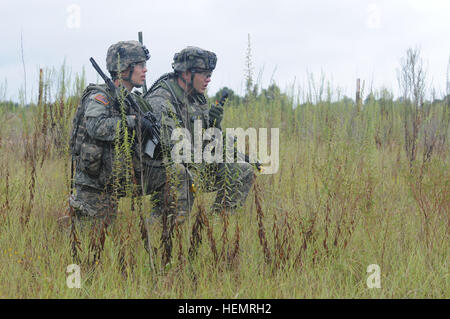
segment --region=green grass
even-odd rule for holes
[[[45,99],[42,105],[11,110],[1,105],[0,156],[0,297],[6,298],[450,298],[449,264],[450,178],[448,141],[436,145],[430,160],[422,160],[424,130],[429,122],[424,121],[419,134],[417,159],[410,164],[404,146],[403,108],[399,101],[370,100],[358,114],[353,105],[344,101],[308,103],[292,108],[288,96],[278,92],[271,100],[261,96],[247,103],[226,106],[223,127],[280,127],[280,169],[275,175],[259,175],[245,205],[239,213],[226,219],[209,214],[208,207],[213,194],[198,194],[190,219],[174,233],[171,264],[162,265],[161,226],[156,223],[149,227],[152,255],[145,250],[139,227],[139,208],[131,209],[131,199],[123,199],[120,204],[121,216],[107,233],[100,259],[94,260],[88,245],[92,237],[89,228],[77,231],[80,243],[79,262],[72,258],[70,229],[58,226],[57,218],[67,213],[70,169],[67,144],[71,118],[78,97],[64,98],[51,106]],[[204,226],[196,255],[189,258],[190,241],[198,207],[205,208],[209,227]],[[448,105],[441,103],[431,105],[430,117],[443,120],[438,134],[448,140]],[[77,262],[81,267],[82,289],[68,289],[66,267]],[[381,269],[381,289],[369,289],[366,284],[369,264],[378,264]],[[151,201],[146,196],[141,210],[146,217],[150,213]],[[261,241],[262,236],[258,218],[261,219],[268,250],[264,253]],[[235,250],[239,253],[229,262],[227,256]],[[211,247],[213,240],[219,257],[215,258]],[[255,196],[259,198],[261,206],[258,213]]]

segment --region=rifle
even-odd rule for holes
[[[140,125],[144,127],[146,131],[150,133],[150,135],[145,144],[144,152],[152,158],[153,158],[155,148],[159,144],[160,140],[160,133],[159,135],[160,128],[158,123],[155,117],[151,112],[143,113],[142,111],[130,94],[127,93],[124,97],[125,102],[135,113],[139,115],[140,119]],[[94,59],[91,56],[90,61],[95,69],[105,82],[111,92],[114,92],[116,99],[120,96],[117,88],[114,84],[112,80],[103,72]]]
[[[223,89],[221,98],[220,98],[218,102],[216,99],[215,106],[220,106],[223,108],[225,103],[227,99],[229,94],[228,93],[225,89],[224,91]],[[260,173],[262,170],[262,166],[261,164],[257,159],[256,163],[250,163],[250,159],[248,155],[244,154],[243,153],[245,162],[255,165],[255,166]],[[236,143],[236,135],[234,138],[234,143]]]

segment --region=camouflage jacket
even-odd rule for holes
[[[120,108],[117,104],[111,93],[105,85],[91,85],[85,90],[79,107],[85,113],[80,115],[80,119],[77,127],[78,131],[78,139],[75,147],[76,151],[72,150],[76,164],[76,169],[74,180],[76,185],[88,186],[96,189],[103,190],[111,185],[112,179],[114,156],[114,148],[115,144],[117,127],[121,125],[121,119]],[[136,124],[135,118],[127,108],[125,108],[126,120],[126,124],[129,129],[135,128]],[[74,129],[77,124],[75,116],[73,125]],[[139,103],[140,99],[134,99]]]
[[[173,143],[170,138],[173,129],[177,127],[186,128],[191,135],[192,143],[194,139],[194,120],[202,120],[202,128],[205,129],[209,127],[209,107],[206,99],[203,94],[187,95],[177,82],[175,75],[171,73],[157,81],[148,93],[144,97],[146,101],[150,104],[156,119],[161,123],[161,141],[163,146],[170,147]]]

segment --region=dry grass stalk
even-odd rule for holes
[[[145,250],[149,253],[150,253],[150,249],[149,234],[142,214],[139,214],[139,225],[141,237],[141,239],[143,242]]]
[[[291,239],[293,235],[293,231],[289,223],[288,217],[288,213],[286,210],[284,214],[283,227],[283,236],[281,246],[282,249],[280,253],[280,257],[282,264],[285,264],[290,257],[291,255],[292,248],[291,243]]]
[[[323,242],[323,246],[327,256],[329,255],[329,251],[327,243],[328,237],[329,234],[328,229],[330,222],[330,210],[331,212],[330,206],[330,202],[331,198],[329,197],[326,205],[326,209],[325,224],[325,236]]]
[[[270,251],[268,247],[268,243],[266,237],[264,226],[263,222],[264,214],[261,207],[260,199],[259,195],[261,191],[258,184],[257,185],[256,180],[254,184],[255,198],[255,202],[257,214],[258,224],[258,238],[259,236],[261,246],[262,246],[265,259],[265,263],[271,264],[272,260]]]
[[[141,240],[143,241],[145,250],[146,250],[149,255],[149,263],[154,273],[156,272],[155,262],[154,257],[157,254],[152,247],[150,241],[150,234],[148,230],[148,228],[143,216],[142,212],[140,212],[139,219],[140,217],[140,222],[139,224],[141,236]]]
[[[221,252],[218,259],[223,261],[228,253],[226,251],[228,247],[228,231],[229,219],[228,215],[225,210],[226,209],[222,209],[221,213],[221,217],[223,226],[221,238],[222,243],[222,247]]]
[[[179,270],[181,271],[183,270],[183,266],[185,262],[185,260],[183,250],[182,230],[183,228],[177,223],[175,227],[175,234],[177,239],[178,245],[178,257],[177,255]]]
[[[81,244],[79,240],[76,231],[75,218],[75,212],[73,208],[69,204],[69,216],[71,221],[70,232],[71,253],[74,262],[78,263],[80,262],[80,258],[78,252],[81,251]]]
[[[280,240],[279,235],[279,229],[277,223],[277,215],[275,212],[274,217],[272,232],[274,236],[274,270],[279,268],[280,264],[281,258],[280,258],[283,253],[282,254],[282,249]]]
[[[9,195],[9,168],[8,163],[6,160],[5,162],[5,202],[2,206],[1,210],[4,216],[5,216],[5,213],[3,212],[7,212],[10,210]]]
[[[198,209],[195,220],[193,225],[192,230],[190,241],[190,247],[188,253],[189,257],[192,258],[196,256],[198,247],[202,241],[202,232],[204,225],[204,209],[200,209],[200,204],[198,204]]]
[[[107,225],[104,220],[99,221],[94,221],[93,227],[91,228],[90,237],[88,257],[88,263],[90,263],[93,265],[97,264],[100,260],[102,251],[103,251],[107,232]],[[92,263],[90,257],[91,253],[93,253]]]
[[[203,223],[206,227],[207,231],[207,235],[212,253],[213,253],[214,262],[217,264],[219,257],[218,255],[217,248],[213,233],[213,228],[209,223],[208,219],[206,218],[206,214],[204,213],[204,209],[201,205],[198,210],[202,210],[203,222]]]
[[[118,262],[119,260],[118,266],[119,264],[119,269],[123,277],[126,278],[127,276],[127,271],[126,273],[127,267],[126,258],[125,254],[124,243],[123,238],[120,237],[118,243]]]
[[[26,137],[25,144],[25,162],[31,167],[29,189],[29,199],[27,207],[24,206],[24,202],[22,205],[22,214],[20,218],[21,225],[23,226],[27,225],[31,214],[31,211],[34,198],[36,178],[36,173],[37,151],[37,141],[38,135],[36,131],[35,131],[32,138],[32,143],[29,143],[29,139]]]
[[[302,255],[306,252],[308,245],[308,243],[312,240],[314,232],[317,217],[316,213],[312,219],[311,218],[310,225],[307,231],[304,228],[300,220],[300,225],[299,229],[301,229],[303,241],[302,245],[299,250],[299,251],[296,256],[295,260],[295,264],[301,267],[303,263]]]
[[[49,156],[49,152],[51,144],[48,138],[48,109],[46,99],[47,94],[44,94],[44,90],[43,71],[44,70],[40,69],[39,87],[38,106],[39,113],[41,110],[43,111],[42,116],[42,125],[40,129],[40,134],[43,138],[42,147],[42,156],[40,166],[42,168],[45,159]],[[38,130],[38,128],[35,129]]]
[[[163,265],[166,265],[170,263],[172,255],[172,248],[173,244],[172,241],[172,237],[174,226],[174,220],[173,216],[167,216],[168,214],[167,213],[163,213],[163,228],[161,236],[161,246],[163,250],[162,255],[162,259]]]
[[[439,224],[439,219],[446,217],[447,219],[447,233],[448,233],[450,222],[450,214],[448,213],[450,210],[449,191],[448,187],[442,187],[437,185],[431,188],[427,188],[427,184],[431,184],[424,181],[426,172],[428,172],[429,178],[436,179],[442,179],[441,175],[437,176],[433,176],[431,172],[427,170],[430,164],[425,162],[422,162],[418,176],[410,181],[410,187],[413,197],[417,204],[423,218],[423,227],[425,235],[425,239],[428,247],[432,249],[433,237],[435,237],[437,233],[436,228]],[[444,173],[444,179],[449,175]]]
[[[228,264],[230,268],[234,268],[237,267],[238,263],[238,259],[240,247],[240,232],[239,225],[240,224],[236,223],[235,238],[234,236],[233,248],[229,254],[228,255]]]
[[[176,223],[177,214],[176,199],[177,194],[174,184],[178,182],[174,176],[174,172],[169,169],[169,175],[166,179],[164,191],[164,203],[162,215],[162,231],[161,235],[162,259],[163,266],[167,265],[171,262],[173,244],[172,240],[174,228]]]

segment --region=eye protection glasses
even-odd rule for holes
[[[135,66],[138,66],[142,68],[142,69],[145,68],[146,68],[146,62],[144,61],[142,62],[136,63]]]
[[[212,74],[212,72],[210,71],[200,71],[202,72],[197,72],[197,74],[199,74],[206,79],[207,79],[211,78]]]

